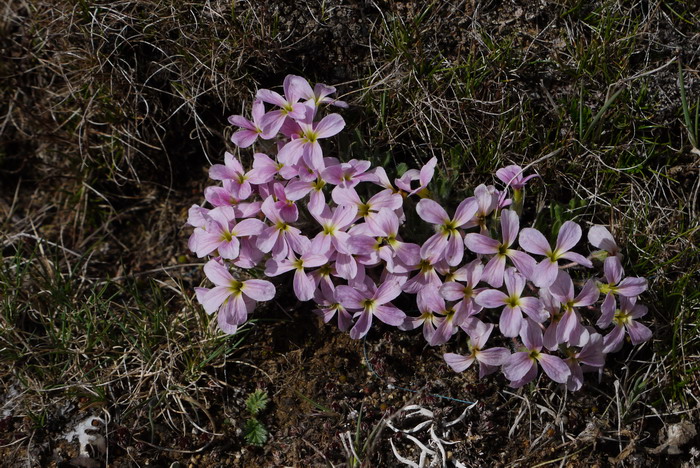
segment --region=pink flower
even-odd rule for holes
[[[334,202],[339,205],[353,205],[357,206],[358,210],[357,216],[364,218],[373,231],[377,231],[382,230],[373,222],[378,213],[383,209],[388,209],[395,216],[394,211],[402,207],[403,199],[400,194],[382,191],[374,195],[365,203],[353,188],[335,190],[339,187],[336,187],[332,192],[332,197]]]
[[[271,252],[274,259],[283,259],[289,256],[290,250],[299,253],[306,251],[310,242],[306,237],[302,235],[299,229],[288,224],[281,215],[279,208],[276,207],[273,197],[269,197],[262,203],[262,210],[266,217],[271,222],[272,226],[266,227],[259,235],[257,239],[257,246],[263,253]]]
[[[228,334],[234,334],[239,325],[243,324],[247,319],[248,314],[254,310],[257,301],[266,301],[272,299],[275,294],[275,287],[270,282],[263,280],[255,280],[239,281],[234,279],[226,267],[215,260],[210,260],[204,267],[204,271],[208,279],[214,283],[215,287],[211,289],[203,288],[195,288],[196,297],[207,313],[211,314],[218,310],[218,321],[220,329]]]
[[[603,226],[596,225],[591,227],[588,233],[588,239],[591,244],[601,250],[591,253],[592,257],[597,258],[606,262],[611,262],[615,264],[611,266],[616,269],[622,270],[622,255],[614,239],[608,230],[608,229]]]
[[[342,163],[330,166],[325,168],[322,173],[322,178],[327,182],[336,186],[333,191],[345,189],[351,189],[355,187],[361,182],[370,180],[374,178],[373,174],[366,172],[372,166],[369,161],[351,159],[348,163]]]
[[[314,298],[318,307],[314,312],[322,317],[324,323],[328,323],[337,315],[338,328],[344,332],[349,330],[352,324],[352,315],[346,310],[344,306],[337,301],[335,297],[335,289],[324,285],[325,283],[321,283],[321,287],[317,289]]]
[[[481,184],[474,191],[474,198],[477,202],[478,208],[474,218],[464,225],[464,228],[468,228],[476,226],[480,226],[481,233],[483,234],[488,231],[487,224],[487,218],[499,207],[499,191],[494,187]]]
[[[276,92],[264,89],[259,89],[255,97],[259,100],[279,107],[280,109],[266,113],[261,119],[261,125],[266,135],[274,136],[279,132],[287,117],[294,119],[303,119],[306,112],[306,106],[302,103],[298,102],[301,97],[301,93],[303,88],[304,79],[300,77],[292,75],[288,75],[284,80],[283,86],[285,97]]]
[[[587,342],[589,338],[587,329],[580,322],[580,318],[574,309],[578,307],[585,307],[594,304],[598,300],[600,293],[596,284],[592,279],[587,282],[578,296],[574,297],[574,286],[570,276],[564,271],[560,270],[554,283],[550,286],[549,291],[562,305],[564,309],[564,313],[561,317],[557,326],[557,330],[556,339],[558,343],[568,343],[572,346],[581,346]]]
[[[629,298],[624,296],[620,296],[620,308],[615,311],[612,322],[615,326],[611,333],[604,337],[604,347],[603,352],[608,353],[613,353],[622,348],[625,330],[630,337],[630,341],[635,345],[643,343],[651,338],[652,334],[650,329],[636,320],[647,314],[647,307],[636,303],[636,298]]]
[[[312,213],[313,217],[322,225],[322,231],[318,233],[312,241],[312,250],[321,254],[329,254],[332,246],[334,250],[344,254],[349,254],[353,253],[349,249],[348,242],[350,235],[345,230],[353,221],[358,209],[354,206],[341,206],[332,211],[327,206],[322,213]]]
[[[579,254],[571,251],[581,238],[581,229],[579,225],[571,221],[566,221],[560,228],[554,250],[541,232],[531,228],[526,228],[521,231],[519,239],[521,247],[528,252],[546,257],[535,267],[531,278],[537,287],[546,287],[550,285],[556,280],[558,268],[558,260],[563,258],[579,264],[588,268],[592,268],[592,262]]]
[[[543,311],[543,307],[539,300],[533,297],[522,297],[522,293],[526,283],[525,278],[513,268],[509,268],[505,271],[504,280],[508,294],[506,294],[498,290],[492,289],[483,291],[476,296],[475,302],[480,305],[487,308],[497,308],[504,307],[500,317],[499,327],[504,336],[509,337],[516,337],[520,331],[523,321],[522,314],[523,312],[537,322],[543,322],[547,318]]]
[[[583,376],[584,368],[580,365],[582,364],[595,370],[603,367],[605,362],[605,355],[603,352],[603,337],[597,333],[591,333],[588,341],[579,352],[570,351],[570,357],[564,360],[571,372],[566,384],[568,389],[572,391],[577,391],[583,386]]]
[[[261,176],[260,172],[251,171],[246,173],[242,165],[235,156],[228,152],[225,152],[225,165],[216,164],[210,168],[209,175],[213,180],[230,180],[232,184],[230,190],[233,197],[239,200],[245,200],[251,195],[252,191],[251,183],[258,184],[266,182],[266,178]]]
[[[190,243],[190,248],[201,258],[217,250],[219,255],[223,258],[232,260],[238,257],[240,249],[239,237],[258,235],[264,230],[264,224],[258,219],[247,219],[235,224],[232,207],[219,207],[208,212],[207,216],[206,228],[196,228]]]
[[[326,116],[319,122],[313,123],[307,119],[304,121],[297,121],[301,130],[298,138],[292,140],[282,147],[277,156],[279,161],[285,164],[294,165],[303,157],[305,163],[312,169],[322,171],[325,167],[323,153],[318,140],[331,137],[340,132],[344,128],[345,123],[342,117],[338,114],[331,114]],[[307,112],[311,113],[313,111],[309,110]]]
[[[517,191],[521,190],[530,179],[540,176],[535,174],[523,177],[523,169],[519,166],[515,165],[511,165],[497,170],[495,175],[508,186]]]
[[[598,289],[606,296],[601,307],[602,314],[597,323],[598,327],[607,327],[610,323],[615,313],[615,294],[630,298],[640,295],[647,287],[647,282],[645,278],[639,277],[630,277],[623,279],[624,271],[619,262],[612,260],[615,257],[609,257],[604,264],[604,272],[607,283],[599,282]]]
[[[417,305],[420,315],[416,317],[412,316],[406,316],[403,323],[399,326],[399,330],[411,330],[422,326],[422,332],[425,339],[430,345],[435,345],[436,331],[446,319],[436,313],[445,310],[445,301],[438,295],[434,289],[426,289],[427,294],[419,295],[417,299]]]
[[[451,276],[451,281],[444,283],[439,290],[440,294],[448,301],[458,301],[454,307],[464,317],[469,317],[476,314],[481,310],[481,306],[475,303],[474,299],[484,288],[476,288],[481,279],[483,271],[483,265],[479,259],[473,261],[454,272]]]
[[[373,317],[377,317],[381,321],[389,325],[397,326],[403,324],[405,317],[405,313],[388,303],[401,293],[401,288],[396,281],[386,281],[378,289],[373,285],[367,290],[360,291],[349,286],[337,286],[336,291],[336,300],[348,310],[359,310],[354,315],[358,319],[350,332],[351,339],[360,339],[367,334],[371,326]]]
[[[437,158],[433,157],[419,171],[415,169],[410,169],[403,174],[401,178],[394,180],[397,187],[407,193],[408,196],[419,193],[426,189],[429,183],[433,179],[435,168],[437,164]],[[418,179],[419,184],[418,187],[412,188],[411,184]]]
[[[432,256],[445,259],[449,265],[454,266],[462,262],[464,251],[462,235],[458,229],[473,217],[477,210],[477,205],[473,199],[466,199],[460,203],[453,218],[450,218],[445,209],[433,200],[425,198],[419,201],[416,207],[417,214],[425,221],[434,224],[437,232],[426,241],[421,248],[421,257]]]
[[[257,100],[253,102],[252,111],[252,122],[241,115],[233,115],[228,118],[229,123],[242,128],[235,132],[231,137],[231,141],[237,146],[241,148],[246,148],[250,146],[256,141],[259,136],[264,139],[268,139],[274,136],[264,132],[262,128],[262,118],[265,112],[263,101]]]
[[[493,254],[483,271],[485,281],[495,288],[501,287],[503,283],[503,275],[506,263],[506,258],[510,258],[519,271],[527,278],[531,277],[536,262],[533,258],[521,251],[510,249],[510,247],[517,237],[519,228],[519,216],[513,211],[504,209],[501,213],[501,229],[502,243],[482,234],[470,233],[465,236],[464,243],[471,251],[480,254]]]
[[[426,288],[433,288],[438,289],[443,284],[438,274],[439,269],[445,270],[445,262],[434,255],[430,255],[426,257],[421,257],[417,264],[410,266],[410,271],[418,270],[417,274],[404,283],[402,287],[403,291],[413,294],[417,294]]]
[[[315,180],[307,181],[300,180],[290,181],[290,182],[285,189],[287,196],[290,200],[299,200],[310,194],[309,200],[307,207],[310,213],[321,213],[326,205],[325,196],[323,192],[323,188],[327,183],[319,177]]]
[[[309,249],[297,258],[291,251],[289,258],[278,261],[273,258],[267,261],[265,271],[266,276],[276,276],[295,269],[293,284],[295,294],[300,301],[307,301],[313,298],[316,285],[313,277],[305,272],[305,269],[318,267],[327,263],[328,260],[326,256],[317,254]]]
[[[339,100],[330,98],[329,95],[336,93],[336,87],[326,85],[321,83],[317,83],[312,90],[306,79],[302,85],[300,82],[300,90],[302,98],[306,100],[306,104],[311,107],[317,108],[322,104],[328,104],[347,109],[348,105],[346,102]]]
[[[487,324],[477,321],[469,334],[470,338],[469,348],[470,352],[468,356],[452,353],[447,353],[442,356],[447,364],[456,372],[462,372],[471,366],[475,361],[479,361],[479,378],[496,371],[498,366],[502,365],[507,361],[511,354],[508,349],[501,347],[496,347],[488,349],[483,349],[494,327],[494,324]]]
[[[520,387],[533,380],[538,375],[538,362],[549,377],[557,383],[566,383],[571,373],[570,369],[561,358],[542,352],[542,331],[539,325],[527,319],[522,322],[520,334],[525,350],[512,354],[503,367],[503,374],[511,381],[510,385],[515,388]]]

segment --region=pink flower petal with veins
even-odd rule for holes
[[[275,297],[276,290],[274,286],[271,282],[264,280],[251,279],[243,282],[243,286],[241,290],[245,295],[257,301],[267,301]]]
[[[549,243],[541,232],[532,228],[525,228],[521,230],[519,237],[519,243],[522,248],[528,252],[539,255],[547,255],[551,250]]]
[[[469,356],[465,356],[453,353],[445,353],[443,357],[446,363],[456,372],[462,372],[471,366],[475,360],[473,355]]]
[[[566,383],[571,372],[569,368],[561,358],[544,353],[539,355],[538,360],[544,372],[554,381],[560,383]]]
[[[426,198],[419,201],[419,202],[416,206],[416,211],[421,218],[428,223],[440,225],[450,220],[450,219],[445,209],[436,202],[430,199]]]

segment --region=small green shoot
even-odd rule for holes
[[[268,439],[268,432],[265,426],[259,421],[256,418],[252,417],[246,421],[244,428],[244,437],[247,443],[251,445],[258,446],[263,446]]]
[[[253,416],[257,415],[266,408],[269,402],[268,394],[263,390],[259,389],[250,394],[246,400],[246,407],[249,413]]]
[[[248,444],[256,446],[263,446],[268,439],[269,434],[267,429],[264,424],[255,417],[266,409],[269,402],[269,398],[266,391],[258,389],[249,394],[245,402],[246,408],[250,416],[246,421],[243,431],[245,440]]]

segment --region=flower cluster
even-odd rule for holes
[[[535,379],[540,366],[548,377],[574,390],[581,388],[583,371],[603,368],[606,354],[619,350],[627,333],[634,345],[650,339],[651,331],[638,321],[647,311],[636,299],[648,287],[645,278],[624,277],[619,248],[607,228],[595,225],[588,231],[588,241],[596,250],[587,257],[573,251],[582,239],[582,228],[573,221],[564,222],[553,245],[538,229],[521,228],[520,215],[525,184],[536,175],[524,176],[520,166],[507,166],[495,174],[505,187],[480,185],[451,212],[431,197],[428,187],[437,166],[437,158],[391,181],[385,169],[355,158],[345,162],[324,152],[320,141],[338,134],[346,125],[341,116],[328,110],[348,105],[331,97],[336,89],[319,83],[312,88],[304,78],[291,75],[284,80],[284,94],[260,89],[252,106],[252,120],[236,115],[228,121],[239,128],[230,139],[239,149],[257,145],[249,169],[234,155],[226,152],[224,164],[213,165],[208,175],[219,184],[205,188],[204,196],[210,208],[195,205],[190,209],[188,223],[194,227],[188,246],[199,257],[210,257],[203,270],[215,287],[196,289],[197,299],[208,313],[218,312],[218,324],[225,333],[234,333],[248,318],[258,302],[272,299],[276,291],[270,280],[236,280],[231,272],[260,267],[268,278],[293,272],[293,292],[300,301],[313,301],[325,323],[333,320],[355,340],[366,336],[375,319],[403,330],[420,328],[430,346],[443,345],[462,331],[469,337],[469,355],[446,353],[443,359],[459,373],[478,361],[480,377],[500,369],[515,388]],[[435,233],[422,240],[411,239],[407,219],[417,218],[430,225]],[[496,324],[502,336],[512,339],[509,347],[488,346]],[[414,297],[416,306],[399,308],[391,303],[401,296]],[[586,271],[595,267],[603,262],[603,277],[587,277]]]

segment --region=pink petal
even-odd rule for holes
[[[430,199],[427,198],[420,200],[416,207],[416,211],[420,217],[428,223],[440,225],[449,221],[449,217],[445,209],[436,202]]]
[[[293,165],[297,163],[304,153],[304,146],[308,143],[306,143],[301,139],[296,139],[289,142],[282,147],[278,153],[277,157],[280,162],[287,165]]]
[[[211,289],[203,288],[195,288],[195,291],[198,302],[202,305],[206,313],[211,314],[217,311],[221,305],[232,294],[229,288],[225,286],[218,286]]]
[[[574,285],[568,273],[563,270],[559,270],[556,279],[549,287],[550,292],[560,303],[565,304],[574,298]]]
[[[575,299],[574,305],[577,307],[585,307],[594,304],[598,299],[600,295],[600,291],[594,279],[589,279],[586,283],[583,288],[579,294]]]
[[[474,299],[476,303],[486,308],[496,308],[504,306],[508,298],[506,294],[498,290],[493,289],[489,289],[481,292]]]
[[[522,321],[519,333],[524,345],[530,350],[540,350],[543,345],[543,337],[542,330],[538,324],[528,319]]]
[[[634,297],[639,295],[647,289],[647,281],[645,278],[637,277],[629,277],[622,280],[617,287],[617,292],[622,296],[630,297]]]
[[[605,277],[609,284],[614,285],[620,282],[624,272],[620,263],[619,260],[617,261],[616,257],[607,257],[604,263],[604,271]]]
[[[245,219],[237,224],[232,230],[235,236],[249,236],[258,235],[262,233],[266,226],[263,222],[257,219]]]
[[[544,372],[554,381],[560,383],[566,383],[571,373],[569,368],[561,358],[551,355],[543,353],[539,355],[538,360]]]
[[[543,322],[549,317],[545,311],[542,303],[537,299],[533,297],[520,297],[520,306],[523,312],[529,316],[533,320],[539,323]]]
[[[453,321],[446,318],[444,318],[439,324],[434,333],[428,342],[430,346],[438,346],[447,343],[455,332],[456,331],[456,327]]]
[[[401,294],[401,287],[398,282],[391,280],[387,281],[380,285],[376,292],[374,293],[373,298],[376,302],[377,305],[381,305],[391,301],[397,297]]]
[[[525,228],[520,232],[519,239],[519,243],[522,248],[528,252],[539,255],[547,255],[551,250],[549,243],[541,232],[532,228]]]
[[[224,286],[229,287],[234,280],[228,268],[215,260],[210,260],[204,266],[203,270],[208,279],[218,286]]]
[[[290,181],[288,185],[285,188],[285,192],[288,200],[296,201],[301,199],[305,197],[312,189],[312,183],[304,181]]]
[[[218,253],[222,258],[230,260],[234,260],[238,257],[240,250],[240,244],[239,240],[234,236],[230,241],[225,241],[220,244],[218,248]]]
[[[420,252],[421,258],[442,258],[444,252],[448,245],[448,241],[446,236],[441,233],[437,233],[432,236],[425,242],[421,248]]]
[[[611,253],[617,252],[618,248],[613,237],[607,228],[603,226],[597,225],[591,227],[588,233],[588,240],[593,246]]]
[[[557,350],[559,343],[557,339],[557,331],[559,322],[552,321],[545,331],[543,337],[543,344],[547,349],[552,350]]]
[[[396,326],[401,325],[404,321],[406,317],[405,313],[399,309],[393,306],[389,305],[380,305],[375,308],[374,314],[378,319],[385,323],[389,325]]]
[[[503,243],[507,248],[516,240],[519,229],[519,217],[514,211],[508,210],[503,210],[501,213],[501,227]]]
[[[533,271],[532,279],[535,285],[540,288],[547,287],[553,284],[556,279],[558,272],[558,262],[550,260],[548,257],[542,260],[539,264],[537,264]]]
[[[209,170],[209,177],[214,180],[238,179],[237,178],[239,174],[231,168],[231,167],[219,164],[216,164],[211,166]]]
[[[464,243],[468,249],[475,253],[482,254],[493,254],[497,253],[501,243],[496,240],[481,234],[471,233],[465,235]]]
[[[237,131],[231,136],[231,141],[237,146],[241,148],[246,148],[250,146],[255,142],[259,135],[257,131],[245,129]]]
[[[443,298],[449,301],[456,301],[460,300],[464,298],[464,292],[465,286],[460,283],[454,282],[449,282],[442,285],[439,289],[439,291]]]
[[[603,353],[607,354],[616,352],[622,348],[624,336],[625,335],[623,326],[615,326],[609,334],[604,337],[603,344],[604,344]]]
[[[254,300],[259,301],[266,301],[270,300],[274,297],[276,290],[274,286],[271,282],[264,280],[251,279],[243,282],[243,286],[241,290],[245,295]]]
[[[533,359],[529,356],[529,352],[518,352],[511,355],[508,359],[503,368],[503,372],[508,380],[517,381],[526,376],[536,364]]]
[[[572,261],[578,264],[588,268],[592,268],[593,266],[592,262],[584,256],[574,252],[567,252],[560,256],[563,258]]]
[[[508,268],[504,274],[504,281],[508,292],[510,296],[520,297],[525,286],[526,282],[525,278],[520,274],[513,268]]]
[[[437,164],[437,158],[433,156],[426,165],[421,168],[419,177],[420,187],[427,187],[428,183],[432,180],[434,173],[435,168]]]
[[[475,216],[478,209],[478,204],[473,197],[469,197],[461,202],[459,206],[457,207],[454,218],[454,221],[457,226],[461,226],[471,220]]]
[[[632,320],[626,324],[627,331],[630,337],[632,344],[637,345],[644,342],[649,340],[652,336],[652,332],[649,328],[642,324],[636,321]]]
[[[456,372],[462,372],[471,366],[475,359],[473,355],[469,356],[465,356],[453,353],[444,353],[443,357],[446,363]]]
[[[271,251],[273,247],[277,242],[280,235],[280,231],[274,226],[264,229],[257,239],[257,246],[261,251],[266,253]]]
[[[287,101],[282,97],[279,93],[265,89],[259,89],[256,94],[256,98],[264,102],[275,105],[279,107],[284,107]]]
[[[506,256],[510,258],[513,264],[519,272],[527,278],[531,280],[533,273],[534,269],[537,263],[534,258],[524,252],[518,250],[508,249],[506,252]]]
[[[350,337],[353,339],[359,339],[365,336],[368,332],[371,326],[372,322],[372,314],[364,309],[359,315],[359,318],[353,327],[350,331]]]
[[[519,308],[514,309],[508,306],[506,306],[502,312],[499,319],[499,327],[503,335],[507,337],[517,337],[523,323],[522,314]]]
[[[330,114],[323,118],[316,126],[315,131],[319,138],[326,138],[331,137],[335,135],[341,131],[345,126],[345,122],[343,118],[338,114]]]
[[[460,264],[463,258],[465,248],[462,239],[461,235],[459,233],[450,236],[449,241],[447,247],[444,252],[443,256],[447,262],[451,266],[455,266]]]
[[[302,269],[298,269],[294,274],[293,283],[293,287],[295,294],[300,301],[307,301],[313,298],[314,291],[316,286],[312,278],[307,275]]]
[[[507,362],[511,354],[509,350],[505,348],[501,347],[496,347],[488,349],[480,350],[476,355],[476,359],[480,362],[492,366],[500,366]]]
[[[341,285],[336,288],[335,293],[336,300],[348,309],[364,309],[364,305],[362,303],[368,298],[354,288],[349,286]]]
[[[613,293],[608,293],[605,298],[601,307],[602,314],[597,321],[596,325],[601,328],[605,328],[611,323],[614,316],[615,311],[616,307],[616,302]]]
[[[554,250],[562,253],[571,250],[577,244],[581,237],[582,233],[581,227],[576,223],[572,221],[566,221],[561,225],[558,235],[556,245]]]

